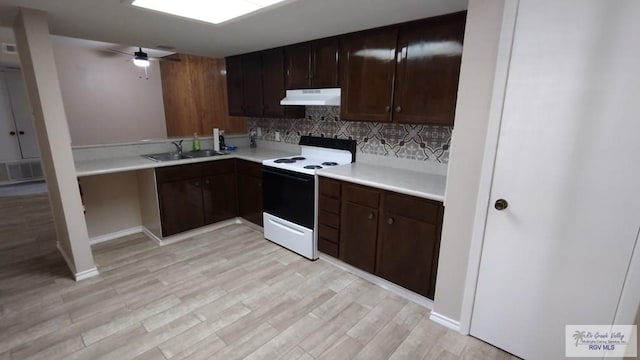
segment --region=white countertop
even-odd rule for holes
[[[264,160],[268,159],[298,155],[296,153],[266,148],[245,148],[239,148],[227,155],[170,161],[157,162],[141,156],[133,156],[77,161],[75,163],[77,177],[97,175],[144,169],[193,163],[226,159],[233,158],[237,158],[260,163]]]
[[[444,202],[446,183],[446,176],[408,170],[391,168],[383,166],[355,162],[351,164],[322,169],[316,172],[317,175],[373,187],[419,197],[432,200]]]

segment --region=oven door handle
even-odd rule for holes
[[[273,171],[265,169],[262,170],[265,172],[273,175],[280,176],[291,179],[296,181],[300,181],[305,182],[314,181],[314,177],[307,178],[299,177],[292,175],[287,174],[280,172]]]

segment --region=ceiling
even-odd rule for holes
[[[156,48],[163,46],[174,47],[173,51],[213,57],[221,57],[269,48],[386,25],[463,10],[467,8],[468,0],[289,0],[272,8],[260,11],[220,25],[209,24],[137,8],[130,5],[130,0],[0,0],[0,25],[11,27],[19,6],[42,10],[48,13],[50,30],[52,34],[119,44]]]

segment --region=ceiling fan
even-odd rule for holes
[[[147,68],[149,66],[150,60],[169,61],[176,62],[180,62],[180,59],[173,57],[158,57],[148,56],[147,52],[143,51],[141,47],[138,47],[138,50],[132,53],[109,48],[105,51],[112,53],[125,55],[132,56],[132,60],[135,66]]]

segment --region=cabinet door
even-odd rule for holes
[[[237,180],[235,168],[235,162],[233,159],[212,161],[203,164],[203,200],[204,218],[205,224],[209,224],[233,218],[238,215],[237,194]]]
[[[244,111],[246,116],[262,116],[263,112],[263,100],[262,95],[263,91],[262,86],[262,74],[261,57],[260,53],[253,53],[242,56],[243,87],[244,95]]]
[[[242,56],[225,57],[228,106],[229,115],[244,116],[244,98],[243,83],[242,60]]]
[[[238,173],[238,208],[240,217],[245,219],[260,226],[263,226],[263,210],[262,179],[241,173]]]
[[[338,38],[329,38],[312,42],[312,63],[311,82],[313,88],[332,88],[339,87],[338,76],[338,65],[339,43]]]
[[[202,193],[201,185],[201,178],[194,178],[194,179],[171,181],[158,184],[162,230],[162,235],[167,236],[175,234],[200,227],[204,225]]]
[[[378,210],[349,202],[343,202],[341,209],[339,258],[349,264],[368,272],[373,273],[375,268],[376,239],[377,235]]]
[[[237,195],[237,180],[235,172],[211,176],[203,177],[203,195],[204,223],[209,224],[229,219],[235,218],[238,214]]]
[[[286,80],[286,89],[303,89],[311,87],[311,43],[302,43],[294,45],[285,48]]]
[[[394,100],[394,121],[401,123],[417,123],[453,126],[462,51],[462,45],[466,16],[466,11],[432,18],[415,23],[408,24],[401,28],[399,36],[398,59]]]
[[[342,48],[340,58],[342,95],[341,100],[341,118],[349,120],[384,122],[391,121],[391,113],[393,85],[395,70],[395,62],[397,35],[397,28],[393,27],[367,31],[347,36],[342,43]]]
[[[284,52],[281,48],[267,50],[262,52],[262,73],[264,117],[297,118],[303,118],[305,109],[303,106],[281,106],[280,102],[285,96]]]

